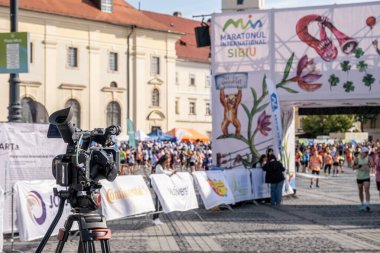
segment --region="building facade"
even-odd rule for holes
[[[195,76],[195,80],[205,78],[210,71],[209,62],[201,62],[183,58],[177,51],[179,40],[187,34],[179,29],[171,29],[121,0],[61,0],[35,1],[19,0],[19,31],[30,33],[30,73],[20,74],[20,98],[23,109],[23,120],[28,122],[32,121],[38,123],[43,120],[31,116],[28,110],[31,100],[43,104],[49,114],[70,105],[74,108],[73,122],[82,129],[90,129],[116,124],[121,125],[125,136],[127,118],[132,120],[135,128],[149,133],[154,127],[165,131],[178,126],[196,127],[199,131],[206,133],[211,131],[211,118],[199,117],[201,108],[205,106],[210,96],[208,89],[183,85],[178,85],[179,80],[183,80],[186,76]],[[0,101],[0,121],[7,121],[8,110],[9,76],[3,73],[0,77],[0,82],[3,86],[3,95]],[[0,0],[0,32],[9,32],[9,0]],[[195,117],[185,109],[185,101],[189,102],[187,106],[191,105],[192,97],[196,97],[195,110]],[[176,104],[180,108],[176,111]]]

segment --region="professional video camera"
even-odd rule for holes
[[[111,182],[116,178],[119,165],[119,152],[112,147],[114,144],[113,137],[121,133],[120,126],[112,126],[105,128],[97,128],[91,131],[86,131],[76,128],[71,121],[72,115],[71,107],[53,113],[49,118],[50,125],[48,132],[48,138],[63,138],[64,142],[68,144],[65,154],[59,155],[54,158],[52,164],[52,172],[58,185],[68,187],[67,191],[56,192],[56,194],[64,194],[73,209],[79,212],[87,212],[96,210],[100,205],[100,196],[99,191],[101,187],[99,179],[106,179]]]

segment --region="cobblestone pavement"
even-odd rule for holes
[[[297,178],[297,197],[286,197],[282,206],[274,207],[264,204],[244,203],[232,207],[232,211],[228,209],[211,210],[207,211],[202,207],[196,211],[202,217],[203,221],[193,212],[164,214],[160,216],[164,224],[157,226],[153,224],[150,217],[135,218],[108,222],[113,234],[111,245],[111,252],[380,252],[380,197],[373,177],[371,184],[372,208],[370,212],[359,212],[358,207],[358,197],[354,173],[347,169],[345,174],[320,180],[320,188],[309,189],[309,179]],[[22,242],[15,240],[14,249],[26,252],[34,252],[40,241]],[[71,241],[67,242],[63,252],[76,252],[78,238],[73,236]],[[46,246],[44,252],[54,252],[57,242],[53,236]],[[11,248],[10,239],[6,239],[4,248],[7,253]]]

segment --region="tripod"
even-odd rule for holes
[[[62,252],[64,245],[67,240],[72,226],[74,221],[78,222],[79,227],[80,239],[78,247],[78,252],[83,253],[96,253],[94,241],[101,241],[101,249],[103,253],[110,253],[110,247],[109,240],[111,237],[111,231],[107,228],[106,221],[103,215],[95,214],[83,214],[77,213],[69,216],[65,223],[64,228],[59,229],[58,239],[59,241],[55,252],[58,253]]]
[[[111,230],[107,228],[106,220],[104,216],[99,214],[95,212],[83,213],[78,212],[70,215],[65,222],[64,228],[60,228],[58,235],[58,244],[55,253],[61,253],[67,240],[74,221],[78,222],[79,228],[80,239],[78,247],[78,253],[96,253],[94,241],[101,241],[101,249],[103,253],[110,253],[110,247],[109,240],[111,237]],[[58,195],[60,199],[60,202],[57,214],[40,244],[35,253],[41,253],[57,224],[63,212],[65,200],[67,199],[67,193],[61,191]]]

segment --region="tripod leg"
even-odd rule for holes
[[[95,246],[93,241],[88,241],[84,242],[80,240],[80,242],[78,246],[78,253],[95,253],[96,251]]]
[[[55,252],[57,253],[61,253],[64,247],[64,245],[67,240],[69,236],[69,233],[70,231],[75,217],[70,215],[65,223],[64,228],[62,228],[59,230],[58,237],[58,241],[59,241]]]
[[[107,240],[101,240],[101,247],[102,253],[109,253],[111,252],[110,250],[110,246],[108,238]]]

